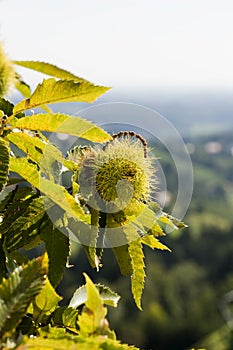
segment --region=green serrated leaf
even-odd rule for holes
[[[117,307],[118,302],[120,298],[120,297],[117,293],[113,292],[110,288],[100,284],[95,285],[104,304],[109,305],[115,307]],[[70,301],[69,306],[75,308],[79,307],[80,306],[86,302],[87,298],[87,290],[86,285],[82,285],[84,286],[79,287],[74,293]]]
[[[31,97],[18,103],[14,108],[14,114],[30,109],[36,108],[45,105],[52,103],[65,102],[93,102],[100,96],[104,93],[109,90],[109,88],[100,86],[96,86],[88,82],[77,82],[69,80],[59,80],[57,81],[54,77],[49,79],[45,79],[42,83],[38,85],[36,89],[31,96]]]
[[[23,132],[19,132],[15,133],[10,133],[4,138],[14,144],[25,153],[26,153],[29,158],[36,162],[44,168],[49,171],[51,169],[48,169],[55,160],[59,162],[70,170],[74,171],[77,170],[77,164],[69,160],[65,159],[59,149],[50,143],[40,139],[40,138],[33,136],[35,135],[30,135]]]
[[[91,221],[89,215],[85,214],[81,207],[75,200],[67,191],[64,187],[56,184],[51,181],[39,176],[40,175],[36,166],[28,161],[27,158],[10,158],[10,170],[17,173],[52,200],[56,204],[61,208],[69,215],[75,219],[87,222],[87,223]]]
[[[10,150],[8,146],[8,143],[6,142],[2,139],[0,139],[0,193],[2,190],[7,183],[9,168],[9,154]]]
[[[160,236],[164,236],[165,234],[164,232],[157,222],[156,221],[148,231],[149,234],[153,234],[155,237]]]
[[[20,211],[21,205],[24,205],[25,201],[28,200],[33,196],[35,196],[35,192],[30,187],[26,186],[19,187],[17,186],[11,186],[3,188],[5,189],[0,193],[0,211],[3,215],[4,222],[6,222],[4,220],[10,218],[10,219],[7,224],[8,226],[13,220],[11,219],[13,215],[17,215],[14,217],[18,217],[17,214]],[[7,210],[6,212],[6,208],[7,206]],[[28,201],[27,204],[25,205],[28,205]]]
[[[35,298],[33,302],[33,315],[36,321],[39,322],[43,316],[44,315],[48,313],[52,313],[55,309],[56,308],[59,301],[63,298],[59,296],[54,289],[48,279],[47,278],[45,284],[43,287],[40,292]]]
[[[170,248],[163,244],[152,235],[145,235],[141,240],[142,243],[148,246],[152,249],[166,250],[170,252],[171,252]]]
[[[90,223],[90,216],[87,214],[85,214],[81,206],[76,202],[74,197],[71,196],[65,188],[50,181],[42,178],[40,180],[40,185],[39,187],[40,191],[50,198],[52,201],[65,211],[67,215],[74,218],[76,220],[85,221],[83,222]]]
[[[124,275],[132,275],[133,272],[131,258],[129,252],[129,245],[122,245],[124,246],[114,247],[112,248],[121,272],[123,276]]]
[[[42,131],[63,133],[79,137],[95,142],[102,142],[109,141],[112,137],[103,130],[90,122],[80,117],[76,117],[68,115],[57,113],[56,114],[50,113],[46,113],[44,114],[36,114],[19,119],[15,119],[11,121],[13,126],[21,129],[34,130],[38,130]]]
[[[97,216],[91,214],[90,220],[90,224],[86,224],[82,222],[76,222],[78,221],[71,218],[70,220],[69,218],[69,227],[71,234],[70,238],[80,242],[82,245],[89,262],[92,267],[97,269],[98,271],[100,266],[100,261],[97,252],[96,246],[98,234],[98,227],[94,224],[93,223],[96,218],[97,220]],[[92,214],[93,214],[94,209],[91,209]]]
[[[81,314],[78,319],[78,323],[80,330],[80,335],[85,335],[87,336],[95,333],[99,331],[102,327],[105,317],[107,313],[107,309],[103,306],[103,302],[96,287],[89,277],[85,274],[84,274],[86,281],[87,298],[84,309],[83,309]]]
[[[54,227],[53,223],[48,219],[41,230],[40,234],[41,238],[45,243],[46,249],[49,259],[49,270],[48,277],[53,287],[56,287],[60,282],[62,278],[63,274],[70,252],[69,238],[63,233]]]
[[[27,181],[33,186],[39,189],[39,173],[38,169],[36,165],[29,162],[27,158],[15,158],[11,157],[10,159],[10,163],[9,167],[10,171],[15,172],[17,173]]]
[[[101,266],[101,260],[100,262],[102,251],[102,249],[100,249],[96,248],[98,236],[99,234],[99,221],[100,215],[99,211],[91,207],[89,209],[91,216],[91,225],[87,228],[86,228],[84,232],[88,230],[90,234],[90,240],[88,245],[83,245],[84,250],[87,257],[91,266],[99,271],[99,267]],[[82,231],[81,228],[80,231]]]
[[[32,208],[32,210],[29,208],[32,202],[37,196],[35,192],[29,187],[15,187],[5,198],[0,204],[0,208],[2,212],[2,222],[0,225],[0,232],[4,239],[4,246],[10,250],[10,246],[15,250],[17,245],[22,246],[19,242],[22,241],[28,242],[34,239],[34,233],[32,232],[34,229],[33,225],[29,222],[27,215],[25,217],[25,213],[31,212],[33,223],[37,222],[37,218],[34,218],[34,214],[37,210],[37,208]],[[30,228],[30,233],[29,230],[29,226]],[[24,231],[21,230],[24,228]],[[4,189],[7,190],[8,188]],[[13,224],[16,223],[16,225]]]
[[[137,239],[139,240],[133,241],[129,244],[129,253],[132,263],[133,273],[131,277],[131,288],[133,296],[134,299],[137,306],[140,310],[142,310],[141,303],[141,299],[142,293],[144,286],[145,277],[144,266],[145,268],[144,261],[144,255],[142,247],[141,239]]]
[[[20,209],[20,213],[18,212],[16,217],[11,219],[11,223],[8,223],[9,219],[1,226],[1,231],[4,236],[4,245],[9,252],[23,247],[33,241],[38,234],[39,224],[40,220],[44,217],[45,211],[43,200],[40,198],[36,198],[31,200],[26,201]]]
[[[15,269],[8,279],[3,279],[0,288],[0,337],[4,338],[12,333],[20,322],[26,311],[30,303],[33,299],[40,291],[44,285],[45,277],[44,277],[47,272],[46,266],[43,262],[42,258],[40,257],[29,262],[25,265],[19,267]]]
[[[95,285],[88,276],[88,275],[84,273],[84,276],[86,281],[87,299],[85,304],[88,309],[93,311],[93,312],[100,307],[102,308],[103,304],[102,300],[99,294],[98,290]],[[104,316],[100,316],[103,317],[105,316],[105,312],[101,312]]]
[[[76,81],[81,81],[79,82],[86,81],[86,80],[75,75],[71,73],[70,72],[58,67],[55,65],[49,63],[38,61],[13,61],[14,64],[40,72],[60,79],[64,79]]]
[[[92,268],[96,268],[97,272],[98,270],[99,272],[100,262],[96,253],[96,248],[92,246],[90,246],[82,245],[83,248],[85,253]],[[89,230],[90,232],[92,231],[90,230]],[[86,230],[87,232],[87,229]]]
[[[110,288],[101,284],[97,284],[96,287],[98,289],[100,296],[104,303],[104,304],[109,305],[115,307],[117,307],[120,297],[117,293],[113,292]]]

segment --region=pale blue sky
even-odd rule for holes
[[[8,55],[15,59],[25,59],[42,60],[57,64],[96,83],[108,85],[115,87],[169,87],[173,89],[207,89],[233,89],[233,0],[228,0],[84,0],[37,0],[1,0],[0,5],[0,40],[4,42]]]

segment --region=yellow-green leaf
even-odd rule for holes
[[[18,174],[26,180],[32,185],[38,189],[39,189],[39,172],[36,165],[33,164],[28,162],[27,158],[15,158],[11,157],[10,160],[9,167],[10,171],[18,173]]]
[[[35,187],[43,193],[48,197],[56,204],[61,208],[69,215],[75,219],[83,221],[90,223],[89,215],[85,214],[81,207],[75,200],[67,191],[64,187],[56,184],[51,181],[41,177],[37,168],[34,164],[29,163],[26,158],[15,158],[11,157],[10,162],[10,170],[17,173]]]
[[[84,119],[83,118],[66,115],[58,113],[54,114],[50,113],[46,113],[44,114],[36,114],[18,119],[11,120],[12,125],[16,127],[21,129],[32,130],[38,130],[42,131],[63,133],[79,137],[95,142],[102,142],[109,141],[112,137],[99,127]]]
[[[60,79],[64,79],[78,81],[86,81],[86,80],[77,76],[73,74],[68,71],[58,67],[55,65],[49,63],[38,61],[21,61],[15,60],[17,61],[13,61],[14,64],[40,72],[46,74],[50,76],[56,77]]]
[[[152,234],[156,237],[157,236],[164,236],[165,234],[162,229],[156,221],[149,230],[148,232],[151,234]]]
[[[147,235],[145,236],[141,239],[141,241],[142,243],[148,246],[153,249],[166,250],[171,252],[170,248],[169,248],[165,245],[163,244],[152,235]]]
[[[131,275],[133,272],[131,261],[131,258],[129,254],[129,247],[128,245],[124,245],[122,246],[114,247],[112,248],[119,267],[122,275]]]
[[[59,296],[54,289],[50,283],[48,279],[46,279],[46,282],[39,294],[36,296],[33,302],[33,313],[35,318],[37,318],[39,314],[41,316],[46,313],[49,312],[51,313],[56,308],[59,301],[63,298]]]
[[[49,78],[51,79],[46,79],[40,84],[36,88],[31,97],[18,103],[14,108],[14,114],[30,109],[36,108],[45,105],[53,103],[64,102],[93,102],[100,96],[104,93],[110,89],[102,86],[96,86],[88,82],[77,82],[70,80],[57,80],[54,78]]]
[[[134,299],[137,306],[140,310],[142,310],[141,303],[141,299],[142,293],[144,286],[145,277],[144,266],[145,268],[144,261],[144,255],[142,247],[141,239],[137,239],[139,240],[133,241],[129,244],[129,252],[132,263],[133,273],[131,277],[131,288],[133,296]]]
[[[107,313],[107,309],[104,307],[103,302],[96,287],[89,277],[85,274],[84,274],[86,281],[86,285],[87,299],[84,307],[81,314],[78,319],[78,324],[80,328],[80,335],[84,335],[88,336],[98,332],[102,328],[105,317]]]
[[[95,285],[87,275],[87,274],[84,273],[84,278],[85,276],[86,283],[87,299],[85,303],[86,307],[94,312],[95,310],[103,305],[103,302],[99,294],[99,292]]]
[[[83,221],[90,223],[90,217],[89,215],[84,213],[83,209],[81,207],[75,200],[73,196],[71,196],[65,188],[50,181],[46,179],[41,178],[40,183],[39,190],[43,193],[48,197],[56,204],[66,212],[66,214],[75,219]]]
[[[65,159],[59,149],[47,141],[43,141],[39,138],[32,135],[27,134],[23,132],[13,132],[8,134],[5,138],[6,139],[14,144],[25,153],[26,153],[28,157],[39,164],[40,164],[42,160],[42,165],[45,165],[47,159],[50,162],[56,160],[62,164],[70,170],[73,171],[77,170],[77,164],[76,164],[70,160]]]
[[[30,261],[25,265],[17,267],[10,275],[8,279],[3,278],[0,288],[0,333],[1,341],[6,336],[10,336],[20,322],[33,298],[39,293],[45,282],[45,275],[47,272],[47,267],[42,256],[38,258]]]

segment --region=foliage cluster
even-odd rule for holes
[[[117,274],[117,267],[112,265],[110,270],[105,265],[100,273],[100,279],[111,281],[111,288],[117,288],[122,297],[122,302],[114,313],[110,312],[111,324],[121,339],[126,342],[133,338],[136,345],[142,348],[169,349],[185,350],[195,343],[197,348],[232,350],[233,345],[232,340],[232,331],[225,322],[222,313],[221,303],[225,294],[232,290],[233,249],[232,234],[233,229],[232,218],[232,156],[231,152],[232,142],[232,132],[228,131],[197,138],[186,138],[186,142],[194,145],[195,151],[191,156],[195,175],[194,190],[191,205],[186,217],[189,228],[183,231],[179,231],[166,237],[166,242],[175,254],[163,254],[159,252],[155,255],[148,250],[145,252],[147,272],[150,277],[147,282],[144,294],[144,312],[138,315],[136,314],[132,303],[126,292],[127,288],[127,281]],[[167,176],[169,190],[176,188],[176,171],[164,150],[160,149],[158,144],[154,146]],[[221,153],[209,154],[205,151],[205,145],[213,141],[221,143],[222,147]],[[72,291],[71,284],[66,282],[71,281],[72,277],[66,276],[61,287],[68,288]],[[70,270],[68,274],[78,274],[78,268],[74,271]],[[79,261],[84,258],[80,250],[78,257]],[[127,328],[119,321],[123,319],[127,324]],[[137,324],[133,321],[137,316]]]
[[[2,96],[0,100],[0,218],[0,262],[1,268],[0,281],[0,333],[2,348],[10,348],[25,349],[29,347],[36,349],[47,349],[51,348],[74,349],[77,343],[80,349],[127,349],[131,347],[119,343],[106,318],[107,310],[104,304],[117,306],[118,295],[102,285],[96,285],[85,275],[86,284],[75,291],[68,306],[58,306],[61,298],[55,290],[61,280],[70,255],[70,240],[73,236],[82,244],[91,266],[100,270],[104,244],[99,245],[99,240],[107,241],[113,251],[122,274],[130,276],[132,294],[137,306],[141,310],[141,299],[145,278],[143,245],[153,249],[170,250],[157,239],[165,234],[163,229],[164,225],[169,225],[174,229],[183,228],[184,224],[163,212],[157,203],[151,201],[147,193],[137,192],[135,186],[142,181],[151,181],[144,168],[137,169],[138,164],[126,164],[115,156],[116,167],[127,167],[118,180],[130,183],[128,192],[131,199],[129,207],[125,205],[117,191],[118,197],[98,200],[97,195],[106,193],[107,190],[92,192],[87,196],[81,191],[82,185],[79,181],[80,172],[102,152],[121,143],[102,129],[83,118],[53,112],[47,105],[59,102],[92,102],[108,90],[108,88],[95,85],[73,74],[48,63],[29,61],[10,61],[4,58],[0,67],[2,76],[6,76],[6,80],[1,78],[0,82],[2,94],[6,92],[11,82],[26,98],[14,105]],[[45,133],[59,132],[79,137],[92,143],[92,147],[76,148],[65,156],[50,140]],[[32,93],[29,87],[14,70],[14,64],[39,71],[52,77],[43,80]],[[26,252],[40,245],[44,248],[44,253],[37,258],[30,260]],[[60,175],[64,172],[69,172],[71,185],[69,191],[60,181]],[[109,204],[112,211],[103,211]],[[15,75],[6,75],[13,70]],[[56,217],[51,219],[51,211]],[[132,189],[137,194],[132,196]],[[110,235],[114,230],[114,238]],[[90,153],[95,155],[90,158]]]

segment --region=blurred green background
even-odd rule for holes
[[[172,253],[146,250],[147,278],[143,298],[143,312],[139,311],[134,304],[130,291],[129,279],[120,275],[115,259],[110,250],[105,250],[102,269],[97,273],[90,268],[84,253],[77,244],[73,244],[71,261],[75,266],[67,270],[60,289],[68,300],[77,286],[83,283],[82,271],[86,271],[94,280],[109,285],[122,296],[118,309],[109,309],[109,316],[111,327],[115,329],[119,338],[126,342],[136,345],[143,349],[168,350],[182,350],[194,347],[204,348],[212,350],[231,350],[233,346],[233,335],[224,318],[226,308],[230,308],[230,304],[224,303],[224,295],[233,288],[233,242],[232,238],[233,224],[233,215],[232,184],[233,180],[232,147],[232,132],[221,132],[208,135],[197,135],[185,138],[186,145],[190,148],[194,171],[194,189],[192,201],[185,220],[189,227],[181,231],[169,234],[161,240],[172,249]],[[176,171],[168,154],[156,144],[153,150],[160,158],[160,162],[167,177],[167,183],[171,198],[169,205],[165,208],[167,212],[172,205],[173,194],[172,189],[176,187]]]

